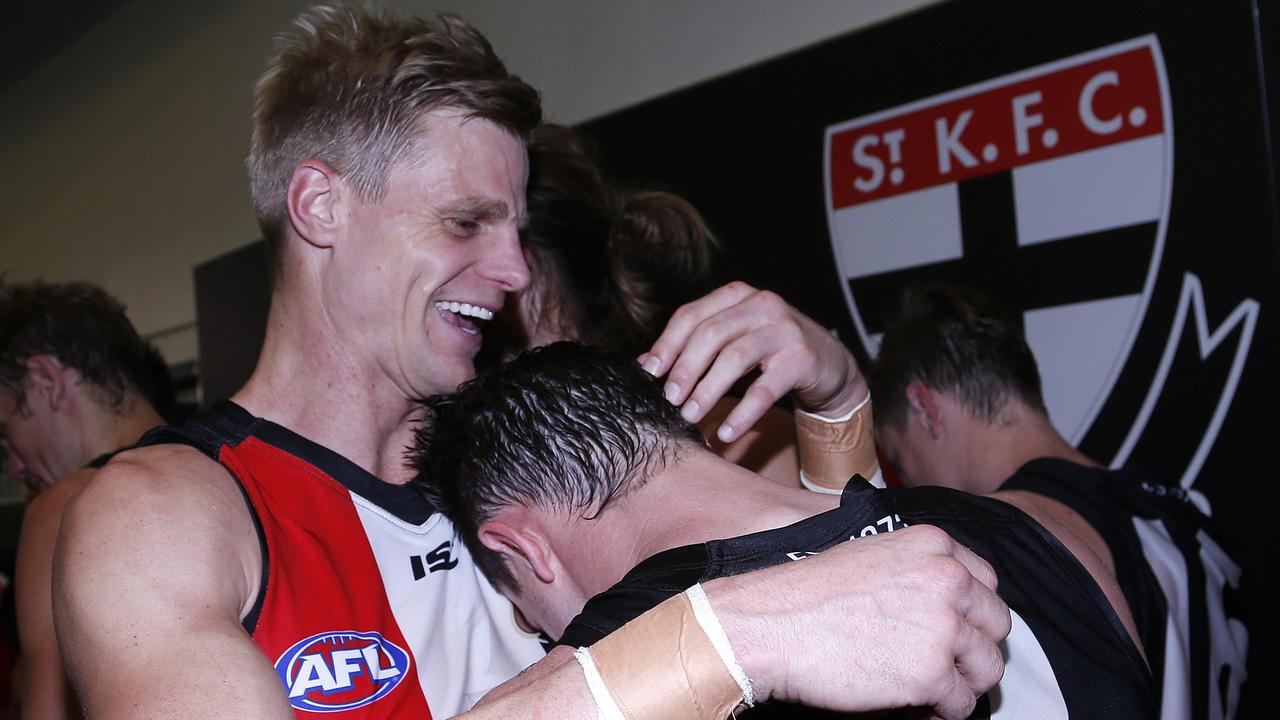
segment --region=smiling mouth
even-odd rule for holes
[[[488,321],[494,317],[494,311],[475,305],[450,301],[440,301],[435,304],[435,308],[443,313],[456,327],[472,335],[478,335],[480,331],[480,324],[476,321]]]

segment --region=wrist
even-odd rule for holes
[[[823,402],[811,404],[797,401],[797,407],[804,412],[827,419],[843,418],[851,414],[861,405],[867,402],[870,395],[869,384],[855,366],[850,371],[852,380],[843,384],[837,392]]]
[[[737,661],[743,672],[750,680],[757,704],[773,697],[775,685],[786,675],[781,667],[781,659],[775,651],[781,645],[770,640],[767,635],[770,630],[761,620],[760,608],[748,607],[751,596],[750,590],[742,585],[739,577],[725,577],[703,584],[704,592],[714,608],[719,621],[735,652]]]
[[[801,411],[794,413],[801,482],[806,489],[838,495],[854,475],[859,475],[878,486],[883,487],[875,445],[870,395],[866,395],[845,414],[837,417],[826,417]]]

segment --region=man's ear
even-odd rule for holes
[[[71,379],[65,368],[57,358],[49,355],[35,355],[28,358],[26,362],[28,390],[26,394],[26,403],[43,402],[52,411],[56,412],[62,408],[68,400],[68,395],[70,391]]]
[[[489,549],[501,555],[513,564],[525,566],[540,582],[550,584],[557,578],[555,557],[545,538],[534,529],[526,525],[517,525],[497,520],[490,520],[482,523],[477,532],[480,542]]]
[[[908,405],[912,411],[912,416],[909,421],[917,422],[935,440],[940,437],[945,428],[944,417],[936,394],[920,381],[913,381],[906,387],[906,396]]]
[[[347,188],[341,177],[333,169],[323,162],[312,160],[298,165],[292,173],[286,196],[287,209],[291,223],[298,235],[311,245],[318,247],[331,247],[337,231],[343,217],[342,204],[346,200]]]

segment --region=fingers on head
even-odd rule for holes
[[[696,329],[708,318],[727,309],[740,302],[757,291],[743,282],[731,282],[704,297],[681,306],[674,312],[668,323],[648,354],[658,358],[658,365],[654,374],[659,376],[669,369],[681,353]]]

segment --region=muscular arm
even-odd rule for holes
[[[16,605],[19,633],[23,649],[25,669],[23,680],[21,713],[23,718],[58,719],[77,717],[80,712],[64,672],[54,627],[51,591],[53,556],[63,511],[71,498],[88,483],[95,470],[85,469],[73,473],[41,493],[29,506],[24,517],[16,564]]]
[[[54,562],[54,611],[62,653],[88,716],[98,718],[292,718],[274,670],[238,623],[257,591],[261,560],[251,518],[235,484],[222,468],[190,448],[176,447],[144,448],[117,457],[67,508]]]
[[[934,527],[921,526],[846,543],[816,557],[706,584],[706,591],[759,698],[775,698],[852,712],[909,706],[932,708],[942,718],[964,718],[973,710],[976,695],[999,681],[1003,666],[995,644],[1009,632],[1009,611],[991,590],[996,580],[991,567]],[[486,720],[517,716],[591,719],[596,716],[581,673],[568,648],[557,648],[550,656],[487,696],[465,719]]]

